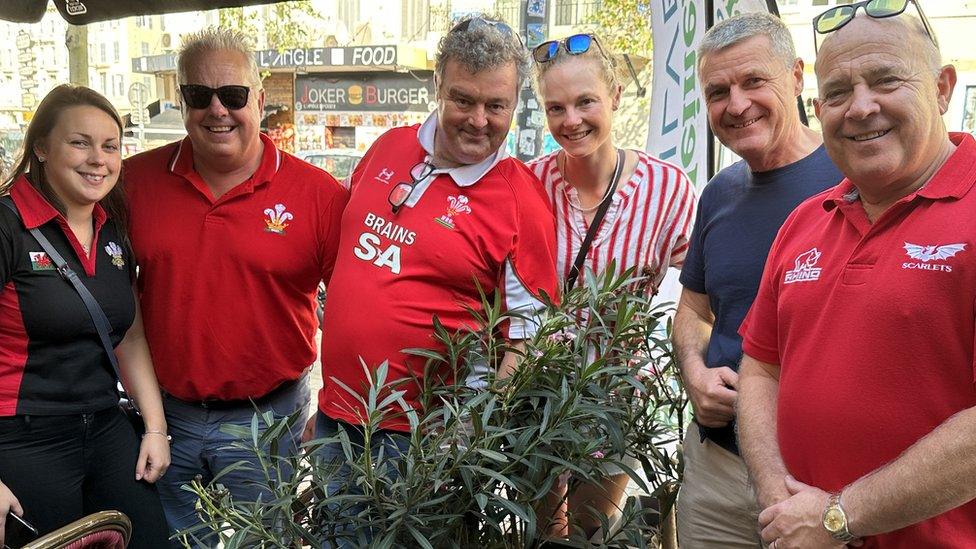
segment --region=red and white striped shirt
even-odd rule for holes
[[[686,254],[696,208],[697,197],[692,184],[680,168],[637,150],[638,161],[633,174],[628,180],[619,183],[607,212],[587,254],[584,268],[601,273],[614,260],[617,274],[636,266],[636,275],[648,277],[644,287],[648,295],[654,294],[669,265],[680,269]],[[558,151],[530,161],[529,166],[542,182],[551,203],[556,221],[557,243],[556,269],[563,280],[572,267],[589,227],[581,210],[577,191],[565,181],[556,161]]]

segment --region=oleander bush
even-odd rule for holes
[[[477,390],[464,385],[469,365],[479,362],[495,367],[508,346],[498,332],[514,316],[502,313],[499,301],[484,303],[485,315],[472,313],[474,330],[450,334],[434,319],[435,336],[447,347],[443,354],[415,348],[409,352],[427,359],[422,394],[423,409],[406,411],[413,428],[408,452],[395,464],[382,453],[354,452],[346,434],[307,443],[305,455],[311,457],[322,443],[342,442],[357,489],[328,494],[327,485],[339,465],[306,458],[277,458],[277,440],[294,427],[298,417],[278,421],[256,414],[251,426],[249,447],[260,457],[263,478],[273,497],[257,503],[233,501],[218,479],[206,487],[197,482],[191,487],[200,497],[200,515],[220,533],[224,547],[327,547],[341,539],[354,546],[448,548],[501,548],[557,546],[647,547],[656,545],[658,515],[670,512],[680,479],[678,444],[683,434],[687,401],[680,385],[669,342],[670,322],[665,306],[654,306],[636,290],[647,282],[629,272],[621,276],[586,276],[584,282],[531,321],[538,324],[537,334],[525,343],[519,369],[508,379],[489,378],[489,389]],[[537,515],[547,494],[562,481],[571,493],[585,483],[600,482],[606,463],[613,463],[628,473],[641,492],[660,502],[659,510],[640,506],[636,497],[628,497],[616,526],[605,523],[600,540],[586,540],[569,516],[572,533],[568,541],[546,539],[548,517]],[[388,381],[386,363],[369,368],[372,386],[365,401],[365,445],[372,447],[387,404],[398,402],[404,407],[402,385]],[[637,458],[641,471],[632,470],[623,456]]]

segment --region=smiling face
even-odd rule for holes
[[[823,126],[824,141],[831,157],[839,168],[860,190],[877,195],[902,194],[925,183],[939,165],[939,158],[951,148],[941,116],[946,110],[955,82],[955,72],[951,66],[936,70],[923,42],[927,38],[911,31],[901,21],[857,17],[846,26],[828,37],[820,51],[816,66],[820,97],[815,101],[817,115]]]
[[[438,85],[438,127],[435,133],[434,154],[434,164],[438,167],[454,167],[479,163],[497,151],[502,145],[510,129],[515,109],[517,86],[517,72],[514,62],[475,73],[470,72],[454,60],[447,60]]]
[[[261,144],[259,133],[261,117],[264,109],[264,91],[255,88],[256,83],[250,81],[247,61],[241,52],[226,50],[210,50],[202,53],[186,66],[186,81],[181,84],[195,84],[215,88],[227,85],[238,85],[251,86],[247,104],[242,109],[230,110],[221,104],[216,94],[212,95],[209,107],[202,109],[195,109],[182,105],[184,124],[192,144],[195,158],[215,160],[242,168],[260,158]]]
[[[788,70],[783,60],[773,52],[769,38],[765,36],[755,36],[723,49],[706,54],[701,61],[699,73],[708,114],[709,125],[719,140],[747,162],[754,171],[765,171],[797,161],[793,147],[802,131],[796,104],[796,97],[802,90],[803,63],[798,58]]]
[[[612,90],[602,77],[600,60],[592,57],[577,56],[548,68],[540,79],[539,87],[543,100],[550,133],[567,154],[574,157],[584,157],[593,153],[605,145],[611,146],[612,113],[620,103],[620,87]]]
[[[57,122],[49,134],[35,145],[34,151],[38,158],[43,158],[44,175],[53,191],[68,210],[90,208],[108,194],[117,183],[121,167],[120,128],[113,118],[97,107],[84,105],[67,108],[58,115]]]

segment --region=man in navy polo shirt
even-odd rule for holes
[[[737,330],[756,294],[768,250],[785,217],[802,201],[843,179],[826,154],[820,135],[801,124],[795,98],[803,88],[803,63],[795,53],[790,33],[778,18],[761,12],[731,17],[708,30],[699,48],[699,70],[710,126],[720,141],[744,159],[718,173],[704,189],[680,281],[684,286],[675,318],[674,344],[695,416],[683,446],[685,461],[684,483],[678,501],[678,531],[683,547],[758,547],[757,507],[744,463],[738,454],[734,428],[741,343]]]
[[[131,237],[140,268],[139,287],[147,335],[161,388],[172,441],[173,465],[158,486],[171,529],[181,530],[198,524],[194,494],[180,488],[200,474],[205,483],[226,467],[240,460],[255,461],[253,453],[227,448],[237,439],[221,429],[227,423],[249,426],[256,409],[282,417],[297,412],[307,416],[309,405],[308,369],[315,359],[316,286],[331,277],[338,239],[338,224],[349,193],[325,172],[277,149],[271,140],[258,132],[265,99],[254,57],[241,33],[226,29],[208,29],[184,38],[177,65],[187,139],[134,157],[125,164],[132,215]],[[220,479],[237,502],[269,497],[260,487],[264,474],[257,468],[236,470]],[[300,433],[281,446],[295,452]]]

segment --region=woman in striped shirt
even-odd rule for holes
[[[557,235],[557,268],[564,281],[569,276],[592,224],[595,232],[579,273],[574,278],[583,276],[582,271],[604,272],[612,263],[617,274],[634,267],[641,281],[635,290],[654,295],[669,266],[680,267],[686,252],[696,205],[694,186],[679,168],[640,151],[619,149],[614,145],[612,135],[613,113],[619,107],[622,89],[611,55],[593,34],[579,34],[557,41],[546,42],[533,49],[537,86],[544,105],[549,131],[562,149],[534,160],[529,165],[542,182],[554,211]],[[616,512],[630,478],[619,467],[611,467],[602,486],[583,484],[568,500],[569,511],[589,536],[600,527],[599,514],[611,518]],[[566,534],[567,523],[556,514],[551,534]],[[602,220],[593,223],[602,205],[605,210]],[[587,511],[590,506],[599,512],[595,516]]]

